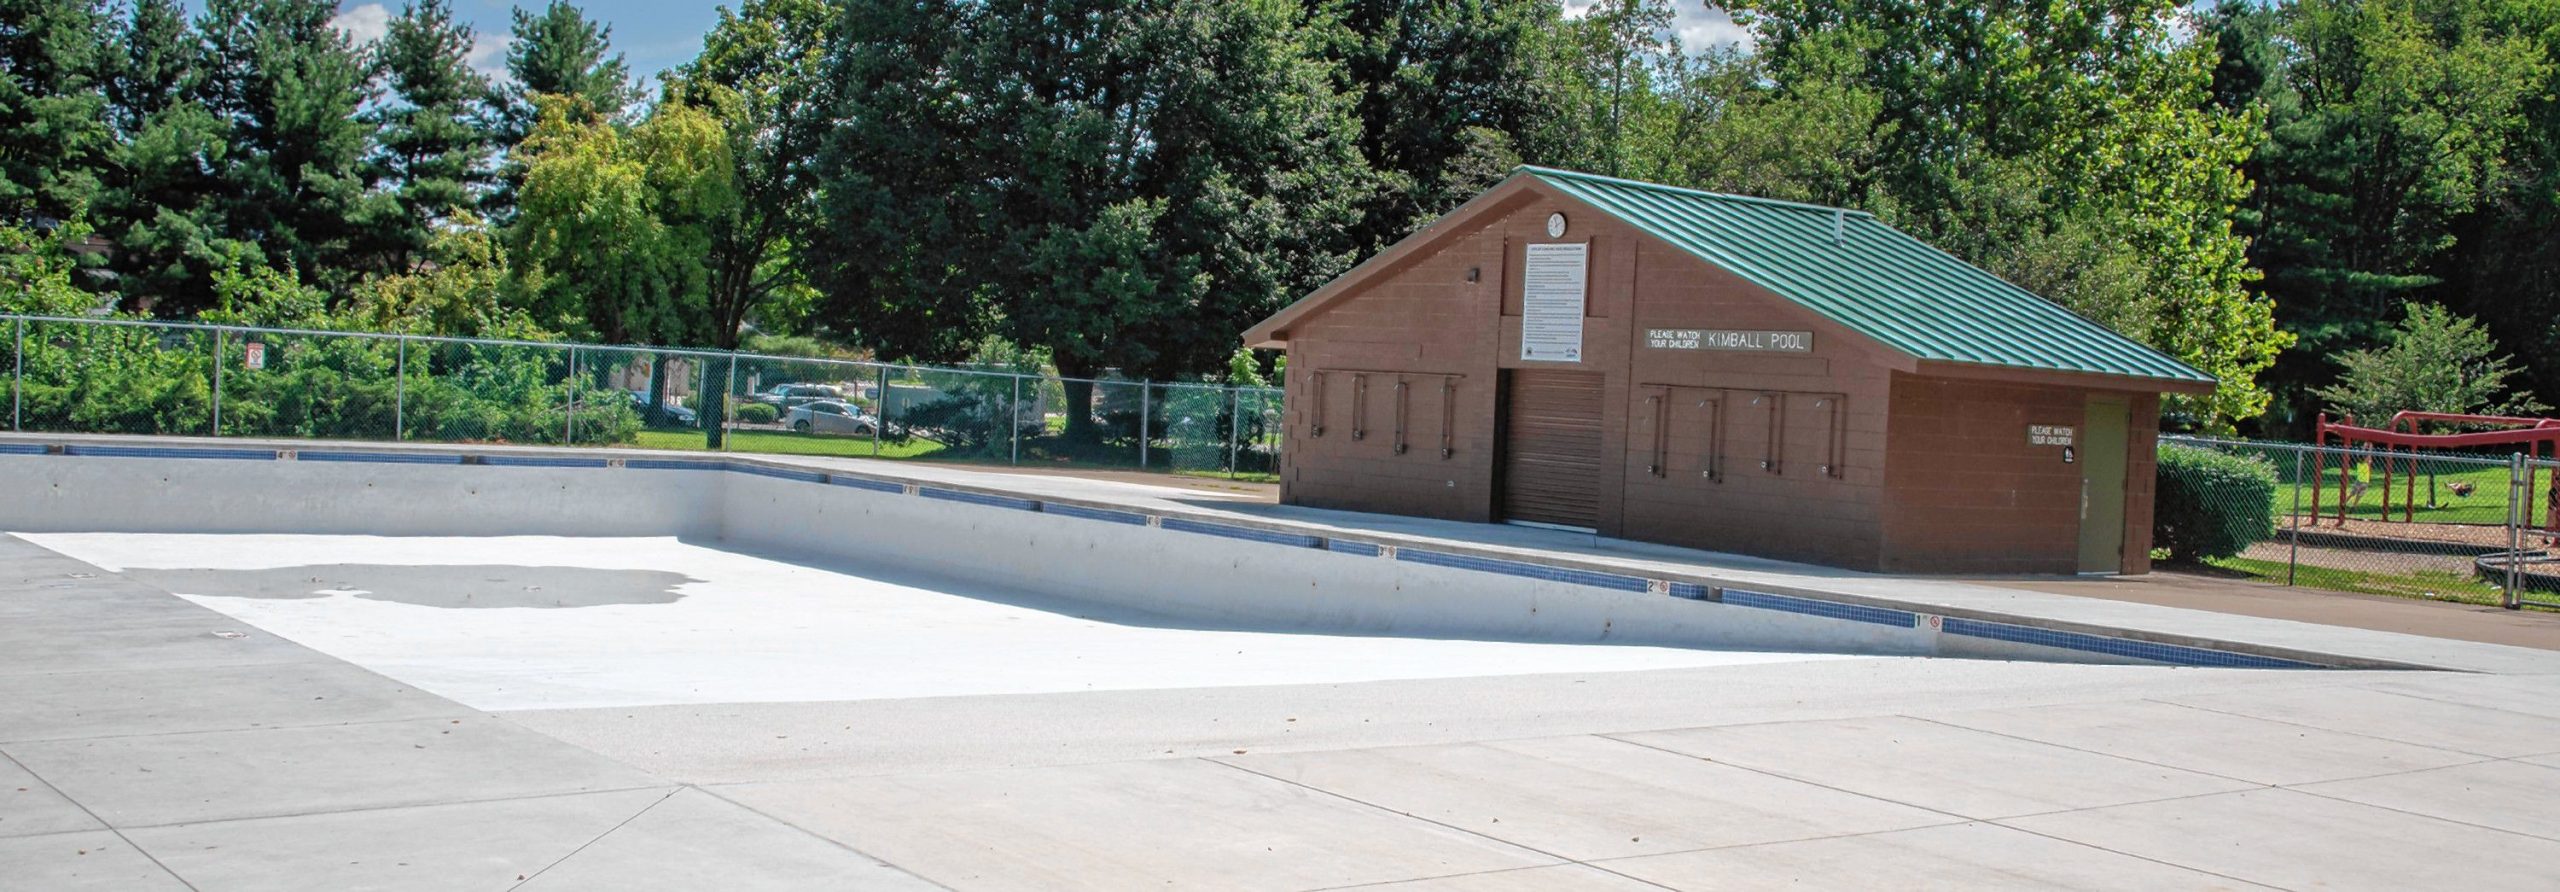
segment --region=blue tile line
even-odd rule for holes
[[[1910,611],[1758,592],[1727,587],[1723,591],[1722,602],[1730,605],[1788,612],[1828,618],[1904,628],[1918,627],[1918,615]]]
[[[253,460],[276,460],[275,450],[172,447],[112,446],[72,444],[65,447],[65,454],[76,456],[155,458]]]
[[[1367,557],[1376,557],[1384,552],[1380,546],[1370,543],[1328,538],[1325,543],[1326,550]]]
[[[1488,558],[1410,548],[1399,548],[1396,560],[1558,582],[1642,593],[1650,590],[1649,581],[1639,577],[1559,567],[1527,562]]]
[[[1191,520],[1173,517],[1165,517],[1159,522],[1162,529],[1308,548],[1322,547],[1324,541],[1323,537],[1305,534],[1287,533],[1248,527]]]
[[[831,475],[827,481],[833,485],[842,486],[871,491],[895,494],[903,494],[906,487],[902,484],[862,477],[845,475]]]
[[[1091,508],[1082,506],[1054,503],[1042,503],[1040,510],[1047,513],[1070,517],[1140,526],[1147,525],[1147,515],[1130,512]]]
[[[931,487],[919,487],[918,492],[921,496],[940,500],[1032,511],[1037,511],[1040,507],[1038,501],[996,495]]]
[[[1668,594],[1673,597],[1691,600],[1708,600],[1711,593],[1710,586],[1687,582],[1671,581],[1668,585]]]
[[[633,458],[625,460],[625,468],[645,470],[675,470],[726,471],[730,467],[726,462],[706,460]]]
[[[2321,668],[2317,663],[2194,647],[1987,621],[1949,617],[1943,621],[1943,633],[2143,659],[2176,665],[2235,668],[2312,669]]]
[[[480,464],[494,466],[577,468],[607,468],[606,459],[594,458],[544,457],[504,455],[480,455]]]
[[[765,466],[732,462],[727,464],[726,470],[793,481],[815,483],[824,482],[826,478],[823,474],[816,472],[774,468]]]
[[[0,444],[0,454],[44,455],[49,451],[47,446],[40,444]]]
[[[463,463],[464,456],[453,454],[387,452],[330,451],[298,451],[296,460],[327,462],[458,465]]]

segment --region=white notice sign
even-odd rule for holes
[[[1588,243],[1528,245],[1523,277],[1523,321],[1520,358],[1525,361],[1581,362],[1587,282]]]

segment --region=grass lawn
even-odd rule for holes
[[[729,432],[730,452],[845,457],[873,457],[873,441],[868,437],[808,435],[784,431],[739,430]],[[646,430],[639,433],[633,445],[641,448],[675,450],[702,450],[706,448],[704,432],[692,430]],[[941,444],[919,438],[903,443],[882,443],[877,457],[886,458],[917,458],[930,456],[942,450]]]
[[[2442,600],[2489,605],[2502,604],[2501,590],[2472,576],[2440,570],[2389,572],[2356,571],[2306,564],[2296,567],[2293,579],[2296,586],[2405,598]],[[2208,560],[2210,566],[2264,581],[2284,583],[2288,574],[2284,562],[2238,557]]]
[[[2458,471],[2442,469],[2432,476],[2424,472],[2428,464],[2421,460],[2414,486],[2416,509],[2408,519],[2423,523],[2503,524],[2506,518],[2510,471],[2502,467],[2464,467]],[[2348,516],[2383,520],[2383,469],[2378,461],[2372,470],[2366,491],[2348,504]],[[2350,470],[2330,467],[2321,474],[2322,487],[2317,497],[2324,515],[2335,516],[2340,477],[2354,473]],[[2289,488],[2280,485],[2276,492],[2277,514],[2281,516],[2294,505],[2297,488],[2302,510],[2309,513],[2315,496],[2308,483]],[[2406,468],[2394,468],[2390,495],[2392,507],[2387,520],[2402,520],[2403,501],[2411,483],[2400,473]],[[2534,493],[2533,516],[2540,519],[2550,503],[2547,491]],[[2547,471],[2539,480],[2539,489],[2547,490],[2550,480]],[[2456,495],[2457,484],[2468,484],[2469,495]],[[2348,476],[2347,491],[2353,491],[2357,477]]]

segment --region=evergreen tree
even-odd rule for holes
[[[597,120],[618,120],[639,95],[622,56],[610,51],[610,28],[586,18],[580,8],[562,0],[551,0],[538,15],[519,7],[512,11],[512,40],[506,54],[506,67],[513,81],[495,101],[497,146],[511,154],[498,171],[499,184],[483,204],[499,224],[511,221],[524,166],[512,157],[512,151],[533,132],[542,106],[539,96],[555,96],[575,100],[561,107],[561,113]]]
[[[363,109],[377,94],[370,59],[331,23],[336,7],[325,0],[210,0],[198,26],[207,48],[200,92],[205,108],[229,126],[230,136],[221,176],[226,182],[222,224],[224,236],[256,240],[271,261],[285,265],[301,280],[338,288],[355,278],[357,237],[397,207],[371,192],[366,160],[377,128]]]
[[[115,243],[110,266],[125,310],[185,315],[212,306],[214,271],[265,261],[253,235],[232,230],[225,213],[241,196],[228,174],[232,165],[230,124],[203,106],[203,54],[199,38],[174,0],[144,0],[131,7],[114,30],[113,70],[107,75],[108,115],[120,138],[111,153],[95,214],[101,235]]]
[[[475,112],[490,88],[485,79],[469,67],[468,55],[474,39],[469,26],[453,21],[448,0],[418,0],[393,19],[375,53],[397,102],[378,110],[380,148],[374,160],[373,177],[391,187],[400,213],[386,216],[370,246],[377,267],[394,270],[409,269],[446,219],[477,204],[480,191],[490,177],[485,164],[492,138]]]
[[[2397,306],[2441,281],[2430,272],[2455,248],[2454,225],[2498,191],[2512,142],[2524,133],[2526,104],[2549,83],[2554,70],[2545,50],[2531,39],[2486,28],[2488,2],[2414,3],[2403,0],[2304,0],[2280,7],[2217,17],[2238,43],[2254,30],[2290,49],[2272,74],[2226,63],[2226,80],[2237,82],[2247,71],[2262,82],[2255,94],[2269,118],[2259,171],[2265,185],[2251,203],[2255,262],[2269,271],[2266,287],[2277,303],[2280,321],[2301,343],[2268,377],[2287,399],[2270,424],[2300,427],[2319,406],[2311,387],[2336,373],[2329,357],[2380,344]]]
[[[37,221],[47,225],[70,217],[89,201],[97,187],[96,171],[112,138],[104,123],[104,97],[97,78],[105,62],[102,51],[108,18],[95,0],[0,0],[0,222]]]

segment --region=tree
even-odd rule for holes
[[[356,236],[395,208],[387,198],[373,194],[365,159],[372,146],[376,126],[362,111],[377,95],[370,59],[331,23],[336,5],[325,0],[209,0],[198,27],[207,47],[198,89],[203,107],[227,125],[229,134],[219,176],[224,182],[219,235],[256,241],[270,260],[290,268],[298,279],[334,288],[354,280]]]
[[[97,189],[96,169],[111,140],[104,123],[104,101],[97,82],[107,18],[94,0],[0,0],[0,221],[63,221],[78,211]]]
[[[542,110],[541,96],[563,97],[575,100],[562,106],[563,113],[601,120],[618,120],[638,96],[623,56],[610,53],[610,28],[585,17],[581,9],[563,0],[553,0],[537,15],[520,7],[512,10],[512,40],[506,52],[506,67],[513,81],[496,101],[499,122],[496,135],[499,147],[510,152],[533,134]],[[524,171],[522,165],[511,160],[499,171],[500,183],[484,203],[493,218],[503,224],[511,220]]]
[[[1383,176],[1372,202],[1363,208],[1357,241],[1369,249],[1393,242],[1507,176],[1520,162],[1566,163],[1580,127],[1566,117],[1568,54],[1561,50],[1559,7],[1543,0],[1356,0],[1308,2],[1310,13],[1331,17],[1313,22],[1324,57],[1335,66],[1341,90],[1352,98],[1362,155]]]
[[[371,244],[376,269],[409,270],[447,219],[474,206],[490,176],[485,164],[493,138],[475,112],[490,87],[467,60],[474,39],[470,26],[453,21],[448,0],[418,0],[391,21],[376,53],[397,103],[385,105],[374,114],[381,125],[372,176],[392,189],[399,213],[385,216]]]
[[[830,80],[846,91],[829,138],[820,219],[807,238],[832,320],[868,322],[863,335],[886,353],[955,359],[989,331],[1029,348],[1046,348],[1063,375],[1082,379],[1112,368],[1153,377],[1221,368],[1241,328],[1349,266],[1357,247],[1349,236],[1372,180],[1355,144],[1350,104],[1309,42],[1314,35],[1298,7],[1286,3],[1191,0],[1121,3],[1094,1],[1024,7],[870,2],[851,3],[830,59]],[[1070,436],[1091,437],[1089,384],[1068,391]]]
[[[2227,45],[2269,40],[2283,50],[2271,72],[2253,51],[2225,69],[2234,94],[2254,81],[2254,98],[2270,119],[2258,169],[2265,186],[2250,203],[2254,262],[2270,272],[2265,287],[2277,302],[2281,323],[2303,346],[2270,372],[2271,384],[2289,396],[2283,423],[2304,424],[2313,399],[2309,389],[2332,372],[2324,358],[2379,342],[2393,307],[2441,281],[2428,271],[2455,246],[2453,224],[2496,190],[2509,145],[2524,125],[2525,105],[2553,74],[2546,51],[2526,37],[2499,33],[2488,27],[2490,2],[2413,3],[2402,0],[2302,0],[2288,5],[2215,17]]]
[[[734,13],[723,7],[720,22],[706,38],[703,52],[670,80],[666,100],[697,107],[719,123],[732,167],[727,175],[738,200],[720,206],[705,223],[708,238],[706,302],[710,343],[722,349],[736,349],[746,322],[778,295],[802,286],[800,267],[790,255],[792,233],[807,228],[814,212],[814,172],[810,166],[825,130],[826,85],[824,67],[833,14],[823,0],[749,0]]]
[[[116,245],[109,265],[127,310],[178,315],[214,306],[213,272],[266,260],[252,233],[233,229],[227,209],[245,200],[240,182],[230,175],[235,168],[233,123],[205,107],[207,59],[200,38],[174,0],[147,0],[134,4],[115,29],[106,77],[107,115],[119,139],[109,155],[94,216],[101,234]]]
[[[2186,14],[2171,0],[1990,5],[1933,0],[1750,0],[1734,4],[1738,20],[1755,28],[1771,79],[1779,85],[1831,83],[1875,104],[1876,161],[1863,192],[1879,215],[1977,265],[2031,284],[2075,309],[2217,377],[2218,391],[2201,399],[2172,398],[2169,409],[2218,429],[2263,412],[2269,396],[2254,380],[2289,340],[2273,328],[2271,304],[2248,288],[2257,276],[2233,221],[2251,186],[2243,166],[2258,141],[2256,113],[2214,104],[2215,45],[2187,38]]]
[[[1633,121],[1645,118],[1655,111],[1650,105],[1659,95],[1654,82],[1661,68],[1682,54],[1671,30],[1674,15],[1667,0],[1600,0],[1569,27],[1570,43],[1581,61],[1579,91],[1585,100],[1597,151],[1592,159],[1600,172],[1615,176],[1627,174]]]
[[[2472,318],[2457,316],[2438,304],[2406,303],[2404,316],[2387,337],[2387,347],[2349,351],[2335,358],[2342,371],[2339,382],[2313,391],[2333,411],[2376,426],[2398,411],[2450,413],[2520,414],[2548,409],[2528,392],[2509,390],[2508,379],[2517,372],[2510,356],[2499,356],[2494,338]]]
[[[716,118],[681,103],[662,105],[629,133],[613,123],[589,119],[570,110],[571,98],[545,98],[545,112],[522,148],[527,166],[517,222],[509,229],[519,286],[538,325],[612,343],[684,343],[702,337],[707,220],[727,212],[737,199],[729,180],[728,144]]]

